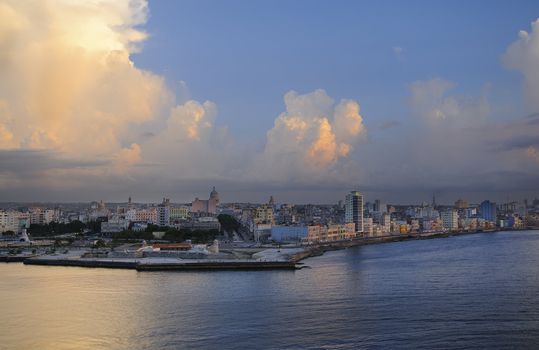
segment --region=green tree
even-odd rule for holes
[[[218,219],[220,224],[223,231],[229,234],[231,234],[235,231],[236,231],[240,228],[240,224],[236,219],[236,218],[230,215],[225,214],[221,214],[216,218]]]

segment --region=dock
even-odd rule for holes
[[[98,258],[73,258],[44,256],[46,257],[39,257],[27,258],[22,262],[26,265],[65,266],[95,268],[106,268],[133,269],[139,271],[175,271],[198,270],[292,270],[296,269],[296,263],[293,261],[264,261],[249,259],[222,259],[218,260],[210,259],[185,259],[163,258],[120,259]]]
[[[137,271],[171,271],[194,270],[296,270],[296,263],[292,261],[269,261],[247,260],[215,260],[205,259],[207,260],[186,261],[166,261],[162,262],[146,260],[148,261],[140,261],[136,266]]]

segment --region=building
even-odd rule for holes
[[[449,210],[446,210],[441,212],[441,217],[442,223],[444,228],[451,231],[459,229],[458,228],[458,211],[453,209]]]
[[[381,216],[380,224],[382,228],[382,232],[384,233],[388,233],[391,232],[391,215],[386,213]]]
[[[170,200],[167,198],[163,198],[163,202],[157,206],[156,211],[156,217],[157,219],[156,224],[159,226],[169,226],[170,224]]]
[[[345,223],[354,223],[356,232],[364,232],[363,221],[363,213],[364,205],[363,196],[360,192],[356,191],[352,191],[346,196],[345,203]]]
[[[307,237],[308,232],[308,228],[305,226],[272,226],[271,229],[271,239],[278,242],[293,242],[297,243],[302,241],[303,239]]]
[[[469,203],[466,201],[462,199],[459,199],[455,202],[454,207],[457,209],[464,209],[469,208]]]
[[[496,220],[497,215],[496,210],[496,203],[485,200],[480,205],[480,217],[487,221],[491,222],[495,222]]]
[[[365,236],[370,237],[374,236],[373,235],[374,229],[374,223],[373,218],[369,217],[364,219],[364,232]]]
[[[157,221],[157,210],[154,206],[154,208],[150,208],[138,210],[136,210],[135,215],[135,220],[133,221],[141,222],[145,222],[155,224]]]
[[[101,232],[104,233],[109,233],[120,232],[127,229],[129,224],[130,223],[126,220],[118,219],[110,219],[109,221],[105,222],[101,222]]]
[[[180,220],[184,220],[189,218],[189,208],[185,206],[180,206],[182,207],[171,207],[170,210],[170,220],[173,221]]]
[[[0,233],[2,233],[8,231],[12,231],[16,233],[18,232],[18,222],[19,224],[18,216],[18,212],[12,211],[0,211]]]
[[[221,226],[217,218],[213,217],[199,217],[192,221],[187,222],[180,225],[182,229],[183,228],[194,230],[220,230]]]
[[[327,226],[321,225],[315,225],[307,227],[307,237],[303,240],[307,243],[313,244],[311,243],[327,242],[352,239],[357,237],[356,227],[355,223],[349,223],[345,224],[336,224]]]
[[[387,212],[387,205],[386,205],[379,200],[378,199],[374,201],[373,207],[373,211],[383,213]]]
[[[151,246],[155,249],[165,251],[187,251],[193,248],[191,243],[155,243]]]
[[[274,213],[273,206],[269,205],[270,204],[267,204],[257,207],[254,213],[254,221],[257,223],[265,223],[269,224],[274,225]]]
[[[254,237],[256,242],[263,242],[268,240],[272,233],[272,226],[271,224],[263,223],[259,223],[254,225]]]
[[[38,224],[42,225],[44,224],[48,224],[53,221],[58,221],[58,212],[52,209],[47,209],[36,207],[29,209],[30,217],[30,224]]]
[[[213,187],[208,200],[201,200],[197,197],[192,203],[191,208],[191,212],[196,213],[202,213],[217,214],[217,207],[220,201],[218,192],[215,189],[215,187]]]

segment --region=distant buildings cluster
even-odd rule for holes
[[[126,206],[117,206],[115,211],[107,210],[101,201],[97,206],[93,205],[89,215],[89,220],[97,220],[101,222],[101,233],[110,233],[119,232],[127,229],[131,229],[135,231],[142,231],[146,229],[149,224],[165,227],[196,229],[220,229],[220,225],[216,217],[218,212],[219,200],[219,195],[214,186],[211,192],[208,200],[201,200],[197,197],[191,204],[172,204],[169,198],[163,198],[162,202],[156,205],[135,205],[130,197]]]
[[[37,207],[30,207],[23,210],[17,210],[13,209],[9,210],[0,210],[0,233],[10,232],[17,233],[22,232],[22,229],[30,227],[31,224],[47,224],[54,221],[59,221],[60,217],[60,212],[58,209],[54,209]]]
[[[539,200],[497,204],[488,200],[473,205],[461,198],[452,205],[437,205],[434,196],[431,203],[417,205],[387,205],[378,199],[367,203],[362,193],[352,190],[336,205],[307,205],[277,204],[272,196],[267,203],[221,203],[219,193],[213,187],[208,199],[195,198],[191,203],[176,204],[165,198],[158,204],[134,203],[130,197],[127,202],[107,205],[102,201],[79,207],[61,206],[53,208],[38,206],[0,210],[0,232],[20,233],[33,224],[68,223],[76,220],[86,223],[97,223],[102,233],[113,233],[125,230],[142,231],[152,224],[162,227],[197,229],[220,229],[218,214],[230,215],[238,221],[238,227],[233,234],[233,239],[246,241],[314,244],[320,242],[347,240],[360,237],[378,237],[392,235],[406,235],[418,233],[484,230],[504,228],[521,228],[539,225]]]

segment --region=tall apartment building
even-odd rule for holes
[[[458,211],[453,209],[449,210],[443,211],[441,213],[441,217],[442,223],[444,228],[450,230],[457,230],[458,228]]]
[[[170,200],[166,198],[164,198],[162,203],[157,206],[156,211],[157,220],[156,224],[159,226],[169,226],[170,224]]]
[[[496,203],[485,200],[480,205],[480,210],[481,218],[485,219],[486,221],[495,222],[497,214],[496,209]]]
[[[363,196],[360,192],[356,191],[352,191],[346,196],[345,203],[345,223],[354,223],[356,232],[364,232],[363,218],[364,204]]]
[[[13,211],[6,211],[0,210],[0,233],[7,231],[19,232],[18,231],[18,213]]]

